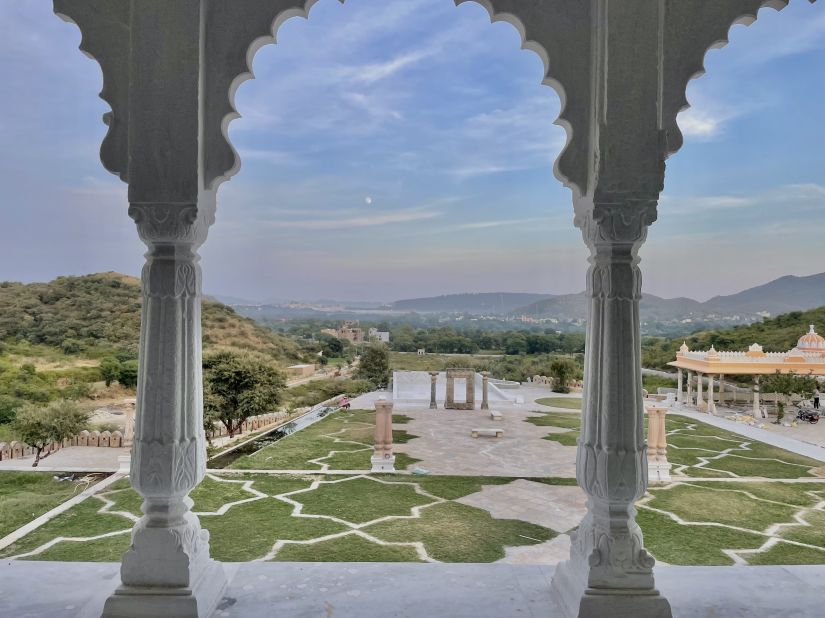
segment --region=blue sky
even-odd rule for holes
[[[278,33],[279,45],[264,47],[255,58],[256,80],[242,84],[235,101],[243,117],[231,124],[230,134],[243,159],[242,171],[220,189],[218,219],[202,252],[206,291],[249,298],[390,299],[467,291],[575,292],[583,289],[587,255],[573,222],[570,195],[552,175],[552,163],[564,143],[563,131],[552,124],[560,107],[554,90],[540,85],[543,65],[532,52],[521,50],[516,29],[505,23],[490,24],[486,11],[472,2],[456,7],[446,0],[320,0],[308,20],[290,19]],[[670,161],[659,217],[642,252],[646,291],[665,296],[688,295],[699,299],[734,292],[785,274],[825,272],[825,74],[825,5],[794,0],[783,13],[765,9],[753,27],[734,27],[729,47],[707,54],[707,75],[691,83],[687,96],[694,107],[679,118],[686,144]],[[98,66],[78,52],[79,31],[50,14],[50,1],[0,3],[0,78],[4,86],[0,106],[0,279],[33,281],[106,270],[139,273],[144,249],[128,217],[124,184],[101,168],[97,151],[106,129],[99,120],[108,107],[96,97],[102,85]]]

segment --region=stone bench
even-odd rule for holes
[[[500,411],[490,410],[490,416],[492,420],[497,421],[503,421],[504,417],[502,413]]]
[[[503,437],[504,433],[504,429],[490,428],[477,429],[471,429],[471,435],[473,438],[486,437],[491,437],[498,438]]]

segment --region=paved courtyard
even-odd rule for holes
[[[414,465],[437,475],[511,476],[546,476],[575,478],[575,448],[543,439],[549,433],[548,429],[524,421],[535,415],[530,405],[511,405],[497,407],[503,413],[503,421],[493,421],[487,411],[430,410],[426,408],[407,406],[396,406],[396,413],[403,414],[414,419],[403,426],[409,433],[421,437],[406,444],[397,445],[396,450],[422,461]],[[494,429],[503,431],[503,437],[470,437],[473,429]]]

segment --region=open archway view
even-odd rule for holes
[[[124,584],[152,503],[143,461],[136,454],[147,430],[146,407],[167,347],[147,347],[155,303],[195,298],[202,327],[166,340],[202,334],[203,353],[185,355],[202,390],[205,480],[191,483],[192,511],[208,534],[208,554],[218,562],[471,563],[574,568],[601,490],[581,471],[600,401],[587,377],[608,364],[591,345],[611,335],[611,320],[628,315],[641,327],[641,350],[623,347],[615,366],[641,368],[640,393],[624,393],[599,419],[615,421],[636,405],[642,469],[624,521],[638,551],[630,571],[642,581],[657,563],[682,566],[825,565],[825,423],[817,423],[825,360],[825,283],[816,259],[825,193],[821,99],[825,96],[825,16],[820,5],[792,1],[781,13],[764,9],[751,27],[733,26],[728,47],[705,56],[707,74],[687,87],[688,108],[677,117],[685,145],[671,158],[655,224],[629,241],[611,236],[623,268],[640,256],[644,282],[637,315],[609,305],[629,301],[609,286],[623,277],[600,270],[606,259],[581,210],[594,193],[553,172],[570,132],[555,124],[565,92],[547,87],[542,55],[525,48],[518,18],[492,20],[483,3],[440,0],[324,0],[312,4],[308,19],[288,18],[251,60],[255,79],[240,85],[232,101],[239,114],[225,130],[243,166],[218,192],[214,226],[181,254],[200,255],[204,300],[188,293],[200,284],[196,257],[174,273],[170,290],[152,295],[148,282],[182,234],[151,238],[167,221],[152,218],[120,179],[102,170],[95,151],[106,132],[97,122],[109,106],[90,95],[101,87],[99,67],[70,50],[82,43],[77,28],[59,22],[48,7],[2,6],[14,36],[0,44],[0,79],[15,86],[0,100],[2,155],[2,242],[9,259],[0,263],[0,555],[18,567],[39,561],[119,563],[126,554]],[[656,567],[656,585],[679,612],[691,604],[674,572]],[[366,568],[326,584],[320,596],[350,603]],[[241,615],[255,605],[252,579],[229,586],[244,586],[235,609],[225,596],[215,615]],[[507,594],[515,580],[501,567],[501,580],[482,595]],[[478,587],[468,570],[456,576],[456,591]],[[553,610],[593,615],[553,596]],[[142,244],[134,233],[135,221],[149,250],[141,288]],[[504,611],[526,610],[534,601],[526,593]],[[595,306],[604,329],[587,324]],[[640,190],[632,205],[650,207]],[[712,590],[708,603],[727,597]]]

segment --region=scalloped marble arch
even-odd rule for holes
[[[452,0],[457,5],[472,1],[484,7],[493,22],[503,21],[511,24],[519,33],[523,47],[539,55],[546,69],[543,83],[555,89],[561,101],[561,112],[555,122],[567,132],[567,143],[555,163],[554,174],[578,196],[587,193],[595,158],[593,151],[593,74],[598,63],[594,55],[594,15],[603,0]],[[239,116],[233,98],[240,84],[254,76],[251,66],[255,54],[262,46],[276,42],[279,26],[292,17],[305,17],[318,0],[206,0],[204,21],[203,90],[204,103],[203,186],[213,190],[239,170],[240,160],[228,137],[228,125]],[[662,61],[661,126],[665,136],[662,159],[682,148],[683,137],[677,121],[678,114],[689,107],[685,91],[689,82],[705,73],[704,59],[709,50],[725,46],[733,25],[754,23],[761,8],[784,9],[791,0],[654,0],[662,3]],[[129,183],[129,129],[128,125],[131,5],[134,0],[53,0],[55,14],[79,26],[82,34],[80,49],[99,63],[103,74],[101,97],[112,109],[103,118],[109,129],[100,149],[103,166]]]
[[[254,77],[252,67],[254,56],[262,46],[276,43],[278,30],[283,23],[293,17],[309,18],[309,12],[318,0],[279,0],[265,4],[257,0],[236,0],[233,4],[215,5],[207,19],[207,56],[213,45],[220,48],[213,51],[216,58],[229,62],[219,67],[223,75],[212,75],[216,67],[208,64],[212,70],[207,73],[207,93],[212,104],[206,109],[207,150],[205,161],[205,183],[213,189],[240,169],[240,158],[231,143],[228,133],[229,123],[240,116],[235,106],[235,94],[242,83]],[[580,66],[565,73],[563,65],[556,74],[551,67],[550,58],[564,48],[579,44],[585,52],[589,47],[589,20],[585,19],[589,10],[588,3],[576,3],[575,19],[559,20],[549,39],[558,41],[553,47],[553,53],[548,52],[548,46],[532,38],[524,21],[515,13],[541,13],[535,4],[526,11],[511,0],[453,0],[457,6],[466,2],[474,2],[486,9],[492,22],[506,22],[514,26],[521,37],[522,48],[535,52],[544,64],[544,78],[542,83],[553,88],[560,98],[562,111],[555,122],[567,133],[567,142],[556,162],[554,172],[558,179],[579,192],[585,187],[587,178],[586,155],[575,156],[572,148],[574,123],[584,120],[584,105],[578,108],[579,113],[569,105],[565,82],[572,81],[575,74],[582,75]],[[541,10],[552,13],[550,5],[569,4],[569,0],[545,0]],[[222,40],[213,41],[209,38],[210,25],[214,25]],[[577,90],[583,103],[587,93],[586,84]],[[577,21],[579,26],[579,37],[571,37],[571,30]],[[237,45],[243,46],[244,36],[248,43],[241,59]],[[225,103],[220,99],[222,91],[227,92]],[[235,32],[227,33],[227,24]],[[584,54],[573,54],[580,59]]]
[[[749,26],[757,21],[759,11],[765,7],[780,11],[787,7],[791,0],[729,0],[714,2],[703,0],[669,0],[668,14],[663,35],[669,43],[665,57],[664,73],[673,75],[676,82],[664,90],[663,111],[666,133],[668,137],[667,155],[675,153],[682,147],[684,139],[677,120],[678,115],[691,107],[687,98],[687,89],[689,82],[706,74],[705,58],[711,50],[724,48],[729,42],[729,33],[735,25]],[[689,31],[684,28],[685,23],[691,24]],[[812,5],[817,0],[808,0]]]

